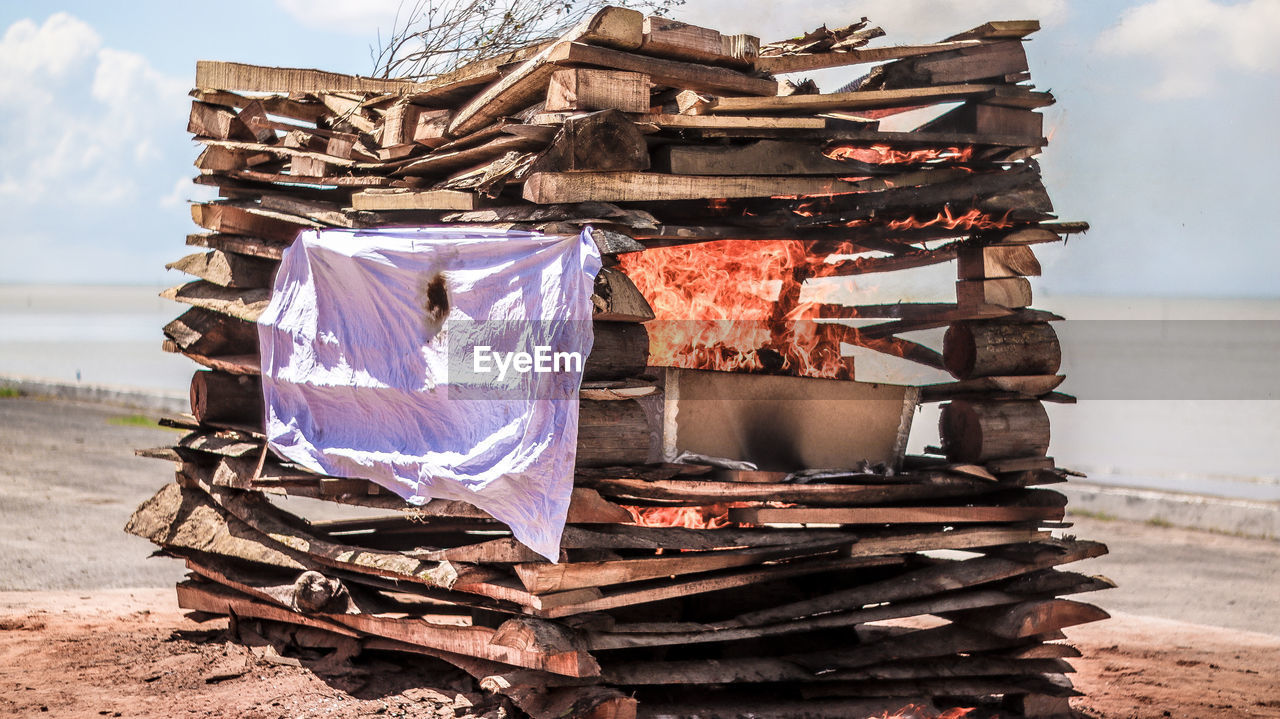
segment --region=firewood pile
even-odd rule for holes
[[[168,266],[198,278],[164,294],[190,308],[164,328],[164,347],[204,366],[191,381],[191,412],[164,421],[188,432],[173,446],[139,452],[178,462],[177,480],[139,508],[127,528],[185,561],[191,575],[177,587],[182,608],[290,630],[295,645],[429,656],[455,666],[532,717],[1060,716],[1073,693],[1063,628],[1107,617],[1099,608],[1063,597],[1109,587],[1109,581],[1057,568],[1107,551],[1102,545],[1061,535],[1065,496],[1046,488],[1070,475],[1046,456],[1050,430],[1042,401],[1063,401],[1054,314],[1032,309],[1029,277],[1041,271],[1031,247],[1087,228],[1055,219],[1034,158],[1045,144],[1039,112],[1053,97],[1030,86],[1023,41],[1037,22],[993,22],[930,45],[867,47],[882,32],[865,22],[772,43],[607,7],[559,39],[482,61],[423,83],[201,61],[188,128],[201,148],[196,183],[217,188],[219,199],[192,206],[197,252]],[[256,320],[270,298],[274,269],[299,230],[445,224],[574,234],[589,226],[606,264],[596,281],[593,349],[583,373],[574,491],[557,564],[515,541],[506,526],[465,502],[435,500],[416,508],[366,479],[316,476],[266,450]],[[956,261],[955,302],[862,304],[805,299],[811,283],[877,276]],[[944,382],[868,382],[842,346],[953,375]],[[906,457],[906,432],[918,403],[943,402],[938,447]],[[861,77],[826,95],[794,74],[839,67]],[[955,104],[918,127],[890,129],[904,111]],[[899,335],[947,327],[941,351]],[[337,520],[314,516],[339,504],[355,515]],[[708,335],[706,321],[730,321],[728,332]]]

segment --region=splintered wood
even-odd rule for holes
[[[1073,691],[1062,630],[1107,615],[1068,596],[1110,587],[1109,581],[1057,568],[1107,551],[1099,544],[1050,534],[1063,526],[1065,496],[1045,487],[1068,478],[1046,455],[1051,431],[1042,401],[1062,401],[1057,316],[1032,308],[1031,278],[1042,272],[1031,247],[1088,227],[1056,221],[1034,158],[1044,146],[1040,108],[1054,99],[1030,85],[1023,39],[1039,27],[1032,21],[992,22],[929,45],[873,45],[883,32],[866,20],[771,43],[618,8],[604,8],[561,37],[420,82],[200,61],[187,129],[201,146],[196,182],[217,188],[220,198],[192,206],[195,252],[168,265],[194,278],[163,295],[187,306],[164,330],[164,348],[195,360],[190,412],[164,421],[187,432],[174,446],[139,452],[177,462],[177,479],[137,510],[127,529],[185,561],[190,573],[177,595],[187,610],[321,632],[367,649],[424,655],[453,664],[533,718],[959,716],[960,708],[981,707],[974,716],[1059,716]],[[575,233],[588,225],[606,261],[593,294],[595,345],[585,364],[572,500],[557,563],[548,562],[513,538],[507,527],[466,502],[435,500],[417,508],[365,479],[316,476],[265,449],[257,320],[270,298],[273,272],[299,230],[431,224]],[[801,302],[804,281],[903,271],[955,260],[955,302]],[[694,364],[654,362],[670,338],[673,300],[708,311],[754,302],[762,333],[746,347],[677,345]],[[854,386],[862,371],[839,348],[850,346],[893,363],[951,373],[955,381]],[[909,420],[921,402],[944,401],[938,447],[921,456],[904,456]],[[267,498],[304,497],[361,508],[360,519],[310,522]],[[850,83],[824,94],[811,82],[771,76],[848,66]],[[880,127],[905,111],[937,107],[936,116],[910,131]],[[814,342],[796,349],[769,344],[815,319]],[[940,349],[898,335],[948,327]],[[700,398],[691,370],[710,370],[719,392]],[[751,394],[765,386],[801,387],[781,397]],[[844,396],[875,397],[843,410]],[[755,284],[783,288],[765,298]]]

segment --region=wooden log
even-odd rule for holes
[[[1055,331],[1049,322],[1017,323],[994,320],[959,321],[949,327],[944,337],[943,350],[944,363],[948,371],[958,379],[1021,375],[1054,375],[1061,366],[1061,348]]]
[[[194,307],[164,326],[163,331],[181,350],[205,356],[226,355],[257,354],[258,338],[256,325],[201,308]]]
[[[650,426],[644,408],[634,400],[612,401],[598,401],[584,400],[580,402],[576,465],[586,467],[644,464],[649,461],[651,440]]]
[[[650,105],[650,82],[648,74],[633,72],[587,68],[565,68],[552,72],[545,107],[547,112],[570,111],[589,111],[614,110],[637,113],[647,112]]]
[[[1041,403],[1033,400],[995,401],[955,400],[942,406],[940,418],[940,431],[943,450],[951,461],[979,463],[990,459],[1011,458],[1046,455],[1050,439],[1049,419]]]
[[[263,421],[263,403],[260,383],[256,377],[237,376],[219,372],[201,370],[194,373],[190,387],[190,400],[192,413],[200,423],[212,421],[242,423],[260,426]]]
[[[615,380],[638,376],[644,373],[648,360],[649,337],[644,325],[636,323],[602,322],[593,324],[594,338],[592,349],[584,362],[583,381]]]
[[[694,176],[631,172],[573,173],[540,173],[529,175],[522,190],[524,199],[540,204],[566,203],[592,201],[617,202],[647,202],[677,200],[761,197],[780,195],[825,195],[842,192],[856,192],[858,185],[833,178],[819,178],[776,176]]]
[[[597,321],[644,322],[654,319],[655,315],[647,300],[633,282],[622,272],[614,268],[605,267],[596,276],[592,298],[593,308],[593,319]]]
[[[821,145],[770,140],[763,140],[746,145],[738,146],[668,145],[661,148],[657,155],[662,171],[677,175],[847,175],[852,171],[848,164],[828,157],[823,154]]]
[[[482,91],[458,110],[448,126],[448,134],[455,137],[462,136],[486,126],[495,119],[522,109],[538,101],[549,83],[556,59],[563,56],[563,49],[575,41],[592,43],[627,49],[638,48],[642,41],[643,15],[637,11],[618,7],[606,7],[580,23],[563,36],[560,41],[549,46]]]
[[[166,264],[166,268],[184,272],[221,286],[231,288],[263,288],[272,286],[272,279],[278,263],[253,257],[216,250],[208,253],[198,253],[186,256],[177,261]]]
[[[1002,245],[974,245],[966,242],[959,249],[957,270],[959,278],[965,280],[1036,276],[1041,275],[1041,267],[1031,247],[1024,244]]]
[[[1030,282],[1021,276],[986,280],[957,280],[956,285],[957,302],[962,307],[969,307],[981,305],[996,305],[1011,308],[1020,308],[1029,306],[1032,302],[1032,292]]]
[[[615,109],[567,118],[552,140],[551,144],[533,164],[531,172],[614,171],[640,171],[650,169],[650,159],[648,147],[643,135],[632,121]]]

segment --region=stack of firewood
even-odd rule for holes
[[[1107,616],[1095,607],[1059,597],[1109,587],[1109,581],[1055,568],[1106,552],[1100,544],[1058,537],[1066,498],[1044,487],[1067,479],[1046,455],[1050,429],[1041,401],[1063,401],[1054,315],[1032,309],[1028,277],[1040,273],[1031,246],[1086,227],[1055,220],[1033,158],[1044,144],[1038,108],[1053,98],[1030,87],[1022,41],[1035,22],[993,22],[933,45],[864,47],[881,32],[863,22],[761,47],[760,41],[608,7],[561,38],[464,67],[425,83],[213,62],[199,62],[189,128],[202,148],[197,183],[217,187],[221,199],[195,205],[189,244],[207,249],[169,265],[199,278],[165,294],[191,308],[165,327],[165,348],[203,364],[191,382],[192,413],[164,420],[189,432],[174,446],[143,452],[178,462],[177,480],[139,508],[128,528],[186,561],[191,574],[177,589],[184,609],[301,629],[286,636],[304,645],[427,655],[453,664],[533,717],[714,716],[931,716],[958,707],[982,707],[977,715],[1059,716],[1073,693],[1063,628]],[[364,479],[316,476],[266,450],[255,321],[270,298],[273,270],[300,229],[452,224],[575,233],[588,225],[607,263],[595,285],[595,346],[585,365],[574,491],[558,563],[550,563],[514,539],[506,526],[464,502],[436,500],[417,508]],[[719,373],[704,351],[685,354],[680,377],[648,365],[665,320],[678,319],[653,298],[671,289],[689,297],[719,289],[711,272],[677,287],[661,286],[660,252],[685,246],[706,266],[752,242],[799,249],[767,318],[778,345],[713,353],[754,374]],[[805,280],[899,271],[956,260],[956,303],[826,304],[800,301]],[[783,330],[799,314],[824,322],[818,339],[953,373],[955,382],[859,384],[856,366],[813,375]],[[716,445],[717,426],[687,402],[705,383],[698,372],[714,376],[722,393],[756,380],[786,382],[797,413],[766,406],[767,431]],[[883,407],[842,423],[828,403],[819,425],[792,432],[796,447],[776,446],[805,412],[858,386]],[[944,401],[940,446],[921,456],[903,456],[912,411],[921,402]],[[883,62],[839,92],[819,95],[811,82],[780,81],[774,75]],[[881,129],[906,109],[960,103],[912,131]],[[304,496],[361,511],[354,519],[306,519]],[[949,326],[941,352],[899,334]],[[822,436],[821,445],[801,459],[801,436]]]

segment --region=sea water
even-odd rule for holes
[[[1080,396],[1078,404],[1047,404],[1054,434],[1050,451],[1060,465],[1086,471],[1095,482],[1280,501],[1280,301],[1059,297],[1041,295],[1036,305],[1070,318],[1057,326],[1063,338],[1066,381],[1060,390]],[[161,351],[162,327],[185,308],[158,296],[160,287],[0,285],[0,375],[129,387],[185,397],[195,363]],[[937,405],[925,405],[914,419],[911,451],[936,443]],[[911,338],[940,348],[941,330]]]

